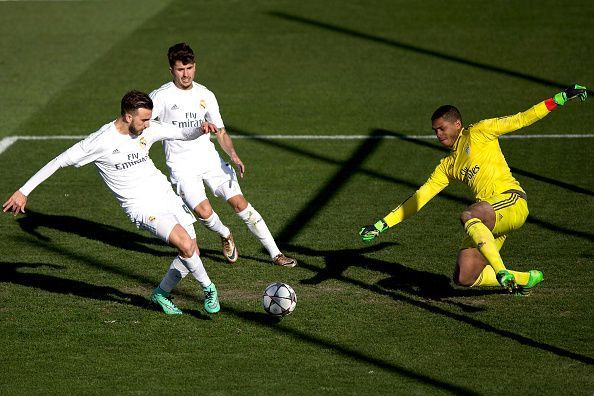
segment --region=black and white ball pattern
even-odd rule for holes
[[[282,317],[291,314],[296,307],[297,299],[296,294],[292,287],[284,283],[276,282],[278,283],[273,283],[267,286],[262,297],[262,304],[265,311],[269,314],[276,317]]]

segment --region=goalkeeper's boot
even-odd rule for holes
[[[166,292],[159,287],[154,289],[150,299],[153,302],[158,305],[162,308],[164,313],[170,315],[181,315],[182,311],[175,306],[172,301],[168,298],[170,293]]]
[[[505,288],[511,293],[513,293],[517,288],[517,287],[514,275],[507,270],[501,270],[496,274],[496,278],[500,285]]]
[[[280,266],[285,267],[291,268],[296,266],[297,264],[297,260],[293,258],[288,257],[281,253],[280,254],[276,256],[273,260],[273,264]]]
[[[205,298],[204,299],[204,308],[208,313],[212,314],[216,313],[220,311],[220,306],[218,298],[218,294],[214,283],[212,283],[207,287],[203,288]]]
[[[543,272],[536,270],[529,270],[529,279],[526,285],[518,285],[516,289],[514,294],[517,296],[526,296],[530,295],[533,287],[534,287],[544,280]]]
[[[225,258],[229,263],[233,263],[237,261],[238,257],[238,252],[231,232],[227,238],[221,236],[223,254]]]

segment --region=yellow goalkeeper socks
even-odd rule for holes
[[[481,254],[485,257],[488,262],[493,268],[496,273],[506,269],[504,265],[495,242],[493,235],[489,229],[484,225],[480,219],[476,218],[472,218],[464,224],[466,233],[472,238]]]
[[[471,287],[480,286],[500,286],[496,278],[496,274],[493,268],[488,264],[483,270]],[[516,282],[518,285],[523,286],[527,284],[529,280],[530,274],[529,272],[522,272],[510,270],[508,271],[515,276]]]

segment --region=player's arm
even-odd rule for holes
[[[575,84],[554,95],[554,96],[533,106],[527,110],[511,116],[485,120],[473,125],[472,128],[475,132],[479,130],[492,139],[507,133],[512,132],[530,125],[539,120],[545,117],[558,106],[562,106],[569,101],[578,98],[583,101],[587,96],[587,89],[583,86]]]
[[[150,143],[151,144],[157,141],[170,140],[191,140],[196,139],[206,133],[216,132],[217,128],[213,124],[206,122],[202,122],[200,126],[189,128],[179,128],[170,123],[153,120],[150,125],[143,134]]]
[[[441,161],[427,181],[413,194],[384,217],[373,224],[362,227],[359,233],[362,240],[368,242],[379,236],[383,232],[401,222],[411,217],[415,214],[436,195],[446,187],[450,183],[445,170],[446,166],[445,161],[447,158]]]
[[[216,133],[216,137],[219,144],[235,165],[239,171],[240,177],[242,177],[245,172],[245,166],[236,152],[231,138],[224,127],[219,129]]]
[[[233,142],[226,130],[222,118],[217,100],[215,96],[212,92],[209,91],[205,97],[205,103],[206,107],[205,120],[215,125],[217,129],[216,134],[217,141],[219,145],[235,165],[239,173],[240,177],[243,177],[245,170],[245,166],[235,150]]]
[[[103,153],[103,149],[101,145],[101,134],[98,132],[77,143],[50,161],[36,173],[18,190],[3,204],[3,212],[12,211],[15,216],[19,213],[25,213],[25,209],[28,197],[35,188],[54,174],[58,169],[73,165],[79,167],[91,162],[100,157]]]
[[[43,167],[24,184],[20,189],[13,193],[11,197],[3,204],[3,212],[12,211],[15,217],[19,213],[25,213],[25,209],[29,195],[36,187],[55,173],[55,172],[62,167],[67,166],[64,160],[64,153],[63,153],[48,163]]]

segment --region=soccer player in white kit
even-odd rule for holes
[[[286,267],[294,267],[297,263],[296,259],[285,256],[279,249],[262,217],[245,198],[239,186],[235,170],[219,156],[207,133],[197,139],[190,141],[164,141],[164,148],[171,181],[186,204],[195,211],[200,221],[206,228],[219,234],[223,244],[223,253],[227,261],[233,263],[238,259],[238,253],[231,232],[214,211],[206,195],[204,182],[215,196],[226,200],[268,252],[274,264]],[[232,141],[225,128],[215,96],[210,90],[194,81],[195,71],[195,59],[193,50],[185,43],[179,43],[169,48],[168,59],[173,80],[152,91],[150,95],[154,103],[153,117],[163,122],[171,123],[180,128],[192,127],[206,121],[215,125],[217,141],[236,166],[242,178],[246,168],[235,151]]]
[[[183,313],[168,298],[171,291],[183,276],[190,272],[202,286],[205,295],[204,306],[207,313],[217,313],[220,309],[216,287],[211,281],[200,258],[193,226],[196,218],[173,190],[165,175],[156,168],[149,156],[150,146],[157,141],[172,139],[193,139],[216,128],[209,123],[200,123],[190,128],[179,128],[151,120],[153,104],[148,94],[137,91],[129,91],[121,100],[121,114],[116,120],[104,125],[100,129],[74,145],[48,163],[33,176],[3,204],[3,212],[12,211],[15,216],[20,212],[24,213],[29,194],[40,184],[61,168],[72,165],[79,167],[93,162],[104,182],[114,195],[129,218],[138,227],[146,230],[178,249],[179,254],[173,261],[166,275],[151,295],[151,300],[160,306],[166,314],[179,314]]]

